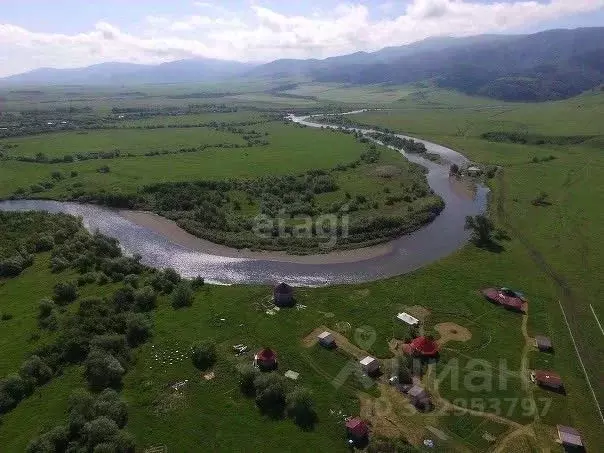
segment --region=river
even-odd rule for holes
[[[284,281],[294,285],[321,285],[364,282],[402,274],[419,268],[446,256],[464,245],[468,239],[468,232],[464,230],[465,216],[482,213],[486,210],[488,189],[480,185],[470,191],[453,178],[449,178],[449,163],[456,163],[462,167],[468,160],[457,151],[426,141],[413,138],[424,143],[429,153],[439,153],[444,163],[433,162],[417,154],[408,154],[401,151],[409,160],[427,168],[427,179],[430,186],[445,201],[445,207],[435,220],[414,232],[384,244],[363,249],[308,256],[292,256],[281,253],[239,251],[213,244],[190,235],[169,221],[149,213],[126,212],[93,205],[45,200],[14,200],[0,201],[0,210],[9,211],[41,210],[51,212],[61,212],[81,217],[86,228],[117,238],[126,253],[142,255],[142,263],[155,267],[172,267],[186,277],[202,275],[208,282],[225,284],[238,283],[272,283]],[[298,117],[290,115],[292,121],[311,127],[327,127],[312,121],[312,116]],[[366,133],[372,130],[356,129]]]

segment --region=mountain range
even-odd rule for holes
[[[60,69],[44,68],[0,79],[1,85],[56,85],[79,84],[88,85],[203,82],[239,78],[297,79],[354,84],[402,84],[428,80],[439,86],[458,90],[471,95],[481,95],[505,100],[526,101],[540,101],[570,97],[604,83],[604,26],[569,30],[551,30],[529,35],[482,35],[460,38],[443,37],[431,38],[404,46],[390,47],[374,52],[361,52],[323,59],[283,59],[260,65],[203,58],[177,61],[155,65],[146,65],[123,63],[105,63],[77,69]]]

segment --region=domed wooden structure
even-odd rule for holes
[[[257,353],[254,358],[255,365],[260,369],[264,371],[268,371],[273,370],[277,368],[277,358],[276,354],[272,349],[268,348],[264,348]]]
[[[293,287],[285,283],[282,282],[275,286],[274,291],[274,305],[281,307],[290,307],[294,305],[294,294]]]
[[[404,345],[404,351],[409,355],[423,357],[435,357],[438,353],[438,345],[435,341],[430,338],[423,336],[421,336],[416,338],[409,343]]]

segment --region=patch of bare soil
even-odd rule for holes
[[[367,352],[351,343],[345,336],[334,330],[330,329],[325,326],[319,326],[301,340],[304,347],[311,347],[318,342],[317,336],[321,333],[325,331],[331,332],[335,339],[337,348],[338,348],[355,357],[361,359],[369,355]]]
[[[418,305],[414,305],[414,306],[405,307],[405,311],[421,321],[423,321],[430,315],[431,311],[428,309],[422,306]]]
[[[466,328],[455,323],[451,322],[446,322],[444,323],[440,323],[434,326],[434,329],[439,333],[440,337],[437,341],[440,346],[445,344],[450,341],[466,342],[470,340],[472,336],[471,332]]]
[[[425,436],[425,419],[421,416],[417,414],[415,410],[404,395],[394,387],[384,384],[378,384],[381,394],[380,398],[374,398],[364,393],[359,393],[360,405],[360,417],[368,421],[371,425],[372,434],[393,438],[405,437],[411,444],[417,445],[420,444]]]

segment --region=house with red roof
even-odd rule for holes
[[[482,290],[483,296],[488,300],[499,305],[500,305],[509,310],[521,312],[526,312],[527,303],[523,296],[517,292],[506,288],[487,288]]]
[[[403,345],[403,351],[407,354],[413,356],[430,358],[428,357],[435,357],[438,353],[439,348],[437,343],[432,338],[425,336],[421,336],[414,339],[409,343]]]
[[[348,437],[354,441],[359,442],[367,439],[369,432],[369,427],[365,421],[358,417],[353,417],[346,421],[346,424],[345,424]]]
[[[552,371],[538,370],[534,370],[530,376],[532,381],[538,385],[558,392],[563,391],[563,383],[561,377],[556,373]]]
[[[264,371],[268,371],[273,370],[277,368],[277,358],[276,354],[272,349],[268,348],[264,348],[257,353],[254,357],[254,362],[257,367]]]

